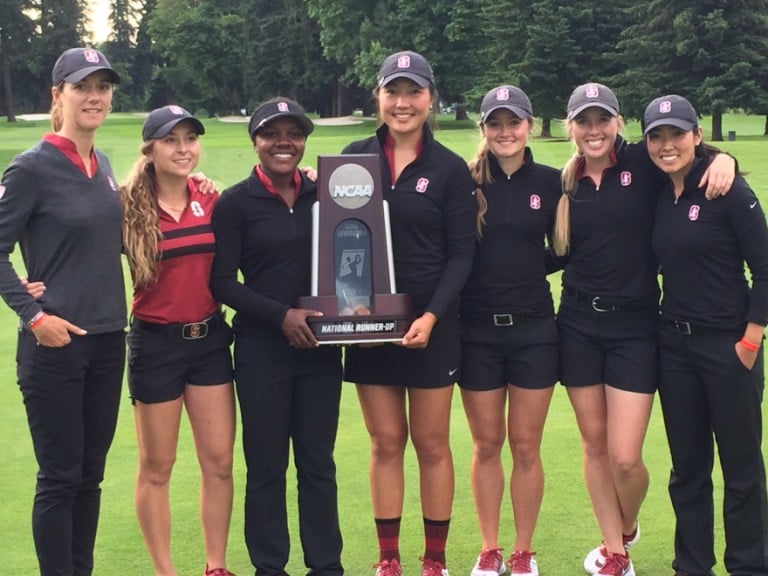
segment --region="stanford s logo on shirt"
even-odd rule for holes
[[[622,186],[630,186],[632,182],[632,176],[631,172],[627,171],[623,171],[620,175],[620,181]]]
[[[420,193],[425,193],[427,190],[429,183],[429,179],[423,177],[418,179],[417,184],[416,182],[415,190]]]
[[[541,201],[540,196],[536,195],[537,194],[532,194],[530,197],[529,202],[530,208],[534,210],[539,210],[541,207]]]
[[[201,217],[205,215],[205,211],[201,205],[198,201],[192,201],[189,206],[193,214],[197,217]]]
[[[688,215],[688,219],[691,221],[695,221],[698,219],[700,212],[700,206],[698,205],[692,205],[689,209]]]

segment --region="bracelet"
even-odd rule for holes
[[[746,349],[751,352],[757,352],[760,348],[760,344],[756,344],[746,339],[746,337],[743,337],[740,341],[739,343]]]
[[[40,311],[31,318],[27,324],[28,328],[31,330],[33,329],[43,322],[48,316],[44,311]]]

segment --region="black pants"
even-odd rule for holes
[[[93,551],[98,522],[101,488],[107,454],[116,428],[125,358],[124,332],[73,337],[71,344],[61,348],[40,347],[31,331],[21,330],[19,337],[17,360],[18,380],[24,400],[34,449],[39,468],[33,510],[33,532],[41,576],[89,576],[93,570]]]
[[[723,509],[726,546],[724,563],[731,576],[768,576],[768,506],[765,469],[761,450],[762,432],[761,404],[763,392],[763,348],[759,352],[757,362],[751,371],[742,365],[733,348],[742,333],[723,331],[695,331],[689,335],[682,334],[673,326],[663,322],[660,332],[660,373],[659,390],[673,467],[670,478],[669,491],[676,516],[674,568],[692,576],[710,576],[715,562],[713,524],[714,513],[712,471],[714,460],[714,440],[717,444],[725,487]]]
[[[291,441],[297,471],[300,539],[309,576],[338,576],[343,574],[341,559],[342,542],[338,519],[336,473],[333,455],[338,423],[342,373],[339,347],[325,347],[305,351],[293,350],[285,339],[238,334],[235,338],[235,379],[242,420],[243,447],[247,469],[245,508],[245,541],[257,576],[284,576],[290,550],[286,505],[286,475]]]

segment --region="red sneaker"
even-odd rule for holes
[[[635,572],[628,553],[624,555],[613,553],[609,553],[603,566],[597,574],[601,576],[635,576]]]
[[[389,560],[384,560],[381,562],[373,565],[376,569],[375,576],[402,576],[402,569],[400,563],[397,559],[393,559]]]
[[[495,549],[486,549],[481,552],[473,569],[470,576],[500,576],[506,572],[506,567],[503,560],[502,549],[498,548]]]
[[[510,568],[510,575],[515,576],[539,576],[539,573],[537,563],[533,556],[535,556],[535,552],[518,550],[513,553],[508,560],[508,564]]]

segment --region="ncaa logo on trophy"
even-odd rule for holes
[[[321,311],[324,316],[307,318],[309,325],[320,344],[344,344],[399,341],[406,332],[414,315],[410,296],[396,291],[388,207],[383,197],[378,156],[374,154],[318,156],[318,199],[313,208],[312,271],[312,294],[298,299],[298,307]]]

